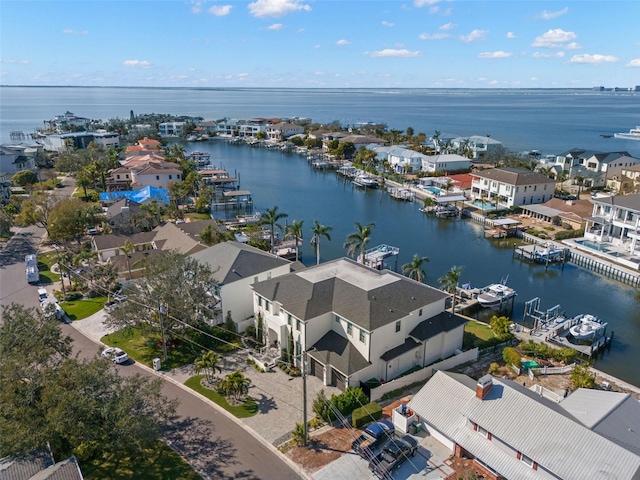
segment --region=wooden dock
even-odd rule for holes
[[[544,264],[547,268],[551,264],[560,264],[563,269],[565,263],[569,260],[570,252],[568,248],[553,242],[547,242],[543,244],[529,244],[520,246],[514,245],[514,256],[533,262]]]

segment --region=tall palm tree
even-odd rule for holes
[[[222,356],[212,351],[208,351],[195,359],[193,366],[193,374],[198,375],[202,372],[204,372],[208,382],[212,383],[215,377],[216,369],[220,374],[223,370],[217,365],[222,358]]]
[[[371,236],[372,229],[375,225],[374,223],[370,223],[367,225],[363,225],[358,222],[355,223],[356,231],[347,236],[347,240],[344,245],[344,248],[347,248],[347,254],[357,259],[361,255],[363,265],[365,262],[365,252]]]
[[[289,216],[287,214],[282,212],[278,213],[278,206],[274,206],[274,207],[270,209],[266,209],[266,211],[261,213],[260,218],[259,225],[268,225],[270,228],[271,252],[272,254],[274,250],[275,238],[275,229],[282,231],[283,227],[279,224],[277,222]]]
[[[230,396],[232,395],[236,400],[240,400],[242,396],[247,394],[250,384],[250,380],[243,375],[241,371],[238,370],[225,376],[225,377],[219,384],[220,390],[224,392],[225,395]]]
[[[314,247],[316,253],[317,261],[318,266],[320,262],[320,241],[321,237],[325,237],[328,241],[332,240],[329,233],[332,231],[332,227],[323,225],[319,223],[317,219],[314,219],[314,224],[311,230],[313,236],[311,242]]]
[[[285,238],[294,238],[295,242],[296,254],[296,262],[299,258],[298,250],[299,251],[298,247],[299,243],[302,238],[302,228],[304,221],[299,221],[293,220],[291,224],[286,226],[286,231]]]
[[[457,287],[464,267],[460,266],[453,266],[446,274],[438,279],[443,289],[452,295],[452,303],[451,312],[454,313],[455,311]]]
[[[403,265],[402,266],[402,273],[410,278],[415,280],[421,283],[426,276],[426,274],[423,267],[423,263],[429,262],[429,257],[419,257],[418,254],[414,254],[412,261]]]
[[[435,151],[436,153],[440,153],[441,140],[440,142],[441,132],[437,130],[436,130],[432,136],[432,140],[434,144]]]
[[[119,249],[125,254],[128,270],[128,279],[131,280],[132,276],[131,277],[130,258],[130,254],[135,250],[135,246],[133,244],[130,240],[127,240],[124,245]]]

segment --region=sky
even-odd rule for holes
[[[640,83],[640,0],[595,1],[493,0],[354,0],[229,0],[213,1],[141,0],[85,0],[63,1],[0,0],[0,85],[40,85],[177,87],[358,88],[551,88],[632,87]]]

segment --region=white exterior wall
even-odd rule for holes
[[[170,174],[151,174],[133,175],[133,181],[139,182],[140,186],[139,188],[143,188],[147,186],[151,186],[161,188],[168,188],[169,184],[175,182],[181,182],[181,175],[176,173]]]
[[[444,435],[444,434],[439,431],[425,422],[421,420],[420,421],[423,427],[423,430],[427,431],[430,435],[442,444],[453,452],[455,447],[455,443]]]
[[[334,317],[330,312],[308,320],[302,326],[302,330],[304,331],[305,343],[302,344],[305,349],[309,349],[327,333],[333,328],[331,322]]]
[[[183,134],[184,130],[185,122],[166,122],[159,124],[159,134],[162,136],[179,136]]]
[[[553,197],[554,191],[554,185],[550,183],[525,185],[520,185],[516,186],[485,178],[477,178],[472,181],[472,189],[478,189],[480,194],[484,193],[493,200],[496,197],[502,197],[501,203],[511,207],[517,205],[526,205],[546,202]]]
[[[93,139],[94,142],[106,148],[110,146],[117,148],[119,147],[119,135],[116,133],[105,133],[103,134],[99,133],[95,133]]]
[[[335,314],[332,314],[332,323],[330,328],[349,340],[350,342],[367,361],[371,361],[369,355],[370,350],[369,345],[371,340],[371,336],[369,332],[365,330],[365,342],[360,342],[360,332],[361,328],[346,319],[341,317],[340,323],[337,322],[335,318]],[[351,334],[348,333],[348,323],[352,323],[352,330]]]

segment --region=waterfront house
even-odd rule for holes
[[[457,137],[450,140],[451,147],[454,151],[462,153],[466,150],[469,155],[474,159],[480,159],[484,158],[494,151],[498,150],[502,146],[502,142],[486,136],[473,135],[468,137]]]
[[[290,273],[294,264],[288,261],[251,246],[239,242],[227,241],[209,247],[191,255],[196,260],[211,267],[214,272],[214,276],[216,283],[215,289],[219,302],[216,306],[219,323],[223,323],[229,311],[236,326],[236,331],[241,332],[254,323],[253,292],[250,286],[259,281],[277,277]]]
[[[6,173],[6,175],[11,176],[18,172],[25,170],[30,170],[35,171],[35,153],[38,149],[29,148],[23,145],[2,145],[0,148],[0,170]]]
[[[159,135],[162,137],[178,137],[184,135],[184,127],[186,126],[186,122],[165,122],[159,124],[158,127]]]
[[[243,121],[238,124],[238,136],[243,137],[248,137],[253,138],[257,137],[260,132],[267,134],[268,122],[264,119],[252,119]]]
[[[603,195],[592,198],[593,208],[592,215],[586,219],[585,239],[601,243],[604,242],[623,247],[630,255],[640,254],[640,211],[640,194],[616,195],[615,196]]]
[[[113,232],[118,233],[133,233],[137,230],[133,217],[139,214],[142,210],[140,204],[132,200],[126,198],[122,198],[111,205],[105,208],[105,212],[106,220]]]
[[[270,124],[266,128],[266,133],[269,140],[274,141],[280,141],[291,137],[295,135],[302,134],[304,133],[304,128],[303,126],[285,122]]]
[[[345,389],[347,385],[358,386],[360,382],[374,378],[388,381],[413,368],[419,368],[453,355],[462,345],[465,319],[445,311],[447,293],[388,270],[378,271],[346,257],[253,284],[255,326],[263,325],[265,343],[283,352],[293,348],[290,353],[299,366],[302,352],[308,353],[310,373],[321,379],[323,383]]]
[[[77,116],[71,112],[68,111],[63,114],[54,116],[51,120],[44,121],[44,125],[45,131],[50,132],[61,133],[66,129],[73,127],[85,128],[90,124],[91,120],[88,118]]]
[[[109,172],[109,176],[107,180],[107,191],[116,191],[126,187],[136,190],[148,187],[162,188],[167,189],[170,183],[182,181],[182,171],[177,163],[165,161],[164,156],[157,153],[145,153],[139,154],[129,155],[119,168]]]
[[[555,189],[555,181],[542,174],[522,168],[511,167],[507,168],[495,168],[471,173],[473,178],[471,192],[473,197],[477,199],[485,197],[490,201],[496,203],[500,207],[508,207],[543,203],[553,197]]]
[[[606,188],[612,191],[624,194],[625,193],[640,193],[640,164],[622,168],[620,175],[614,175],[607,180]]]
[[[585,186],[598,187],[603,187],[607,185],[610,179],[622,176],[622,170],[629,167],[640,164],[640,159],[633,157],[626,151],[610,152],[602,152],[575,148],[560,154],[556,158],[556,163],[562,165],[564,171],[568,172],[571,179],[582,179]]]
[[[547,480],[556,479],[640,479],[640,438],[634,433],[640,426],[640,411],[638,401],[625,394],[580,389],[558,404],[515,382],[486,375],[476,382],[467,375],[438,371],[410,401],[408,407],[416,413],[423,428],[435,439],[450,449],[454,456],[474,460],[475,468],[489,479]]]
[[[424,155],[422,158],[421,171],[430,173],[439,172],[449,172],[469,169],[472,164],[471,159],[457,154],[438,154],[436,155]]]
[[[569,226],[575,230],[585,228],[586,222],[586,218],[592,214],[593,204],[587,200],[564,200],[557,198],[553,198],[542,204],[521,205],[522,214],[549,224],[558,221],[563,225]]]

